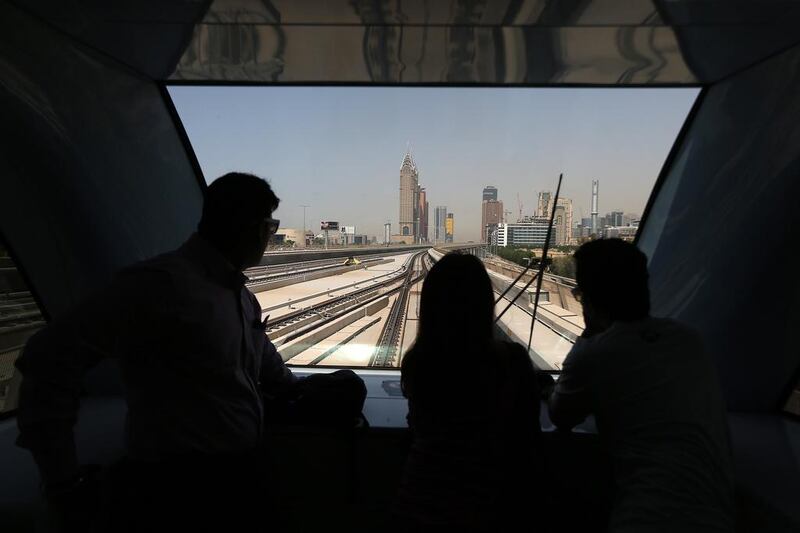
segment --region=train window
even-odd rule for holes
[[[633,239],[653,184],[699,90],[695,89],[484,88],[428,87],[227,87],[172,85],[169,91],[204,173],[209,180],[232,170],[250,171],[268,178],[282,201],[276,216],[282,222],[262,265],[248,272],[250,286],[261,302],[271,337],[289,364],[396,367],[415,337],[419,292],[426,269],[444,253],[458,246],[483,258],[498,296],[528,264],[538,270],[552,213],[551,248],[530,354],[538,366],[556,371],[584,326],[580,304],[572,294],[574,270],[571,254],[582,241],[600,236]],[[520,294],[498,323],[501,334],[527,345],[534,286],[524,289],[525,277],[496,305],[498,314]],[[560,172],[565,176],[559,199],[553,197]]]
[[[14,367],[15,362],[28,338],[45,323],[37,305],[5,248],[0,241],[0,415],[7,414],[16,408],[21,377]]]

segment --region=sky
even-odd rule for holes
[[[285,228],[302,228],[305,203],[306,227],[318,231],[321,220],[356,226],[356,233],[383,238],[383,224],[388,221],[396,233],[399,213],[399,170],[408,145],[418,166],[421,185],[426,188],[430,207],[429,224],[432,233],[434,207],[444,205],[455,217],[455,241],[479,240],[482,190],[486,185],[496,186],[505,209],[518,217],[518,195],[525,215],[534,213],[538,191],[555,191],[559,173],[564,173],[561,196],[572,199],[575,221],[590,214],[591,180],[599,180],[599,215],[618,210],[641,215],[660,170],[699,90],[692,88],[495,88],[351,87],[197,87],[175,86],[168,88],[208,182],[229,171],[250,172],[268,179],[282,202],[274,215]]]

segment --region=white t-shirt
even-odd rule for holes
[[[616,490],[611,519],[611,531],[732,531],[734,527],[734,487],[725,408],[715,372],[696,331],[670,319],[647,318],[639,321],[614,323],[609,329],[588,339],[579,338],[563,363],[563,370],[550,403],[551,420],[560,428],[572,427],[591,413],[595,416],[599,435],[612,460]]]

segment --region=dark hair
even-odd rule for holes
[[[227,237],[241,230],[258,222],[271,213],[278,207],[280,201],[268,183],[263,179],[251,174],[234,172],[224,175],[213,181],[206,190],[203,206],[202,216],[197,230],[202,234],[212,238]]]
[[[636,246],[620,239],[600,239],[583,244],[574,254],[576,266],[576,279],[580,292],[595,308],[607,312],[613,320],[634,320],[646,317],[650,310],[650,302],[648,284],[647,257]]]
[[[460,367],[476,367],[476,358],[486,354],[493,339],[494,297],[490,279],[481,261],[474,256],[451,253],[441,258],[431,269],[425,278],[421,294],[418,330],[414,345],[405,356],[402,362],[401,384],[405,393],[424,387],[423,381],[431,383],[440,378],[439,371],[451,371]]]

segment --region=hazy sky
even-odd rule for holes
[[[554,190],[559,172],[565,173],[561,196],[573,199],[575,220],[588,215],[592,178],[600,181],[599,214],[617,210],[641,214],[660,169],[699,90],[695,89],[585,89],[318,87],[170,87],[171,94],[208,182],[228,171],[241,170],[268,178],[282,202],[275,216],[287,227],[303,227],[303,204],[308,204],[306,226],[318,232],[320,220],[337,220],[342,225],[356,225],[356,232],[383,237],[383,222],[390,221],[396,233],[399,213],[399,169],[409,141],[420,172],[420,183],[427,189],[432,237],[434,206],[445,205],[454,214],[456,241],[479,240],[482,187],[496,185],[505,209],[517,216],[519,192],[525,214],[532,214],[539,190]]]

